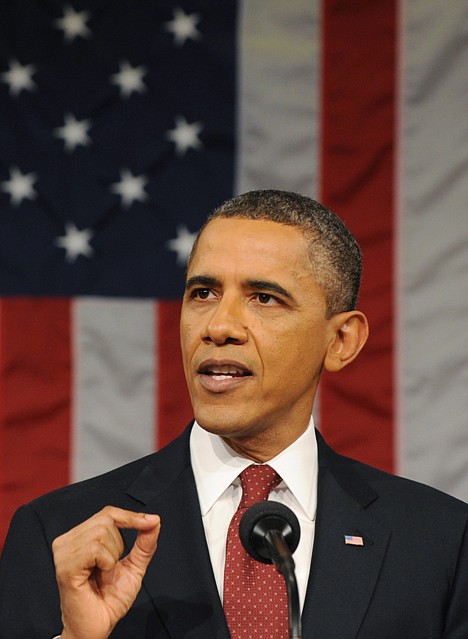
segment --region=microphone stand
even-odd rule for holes
[[[271,558],[278,571],[284,577],[287,591],[287,595],[289,616],[289,635],[290,639],[302,639],[302,630],[298,588],[295,573],[295,564],[290,551],[281,532],[277,529],[267,530],[264,538],[264,542],[268,547]]]
[[[292,554],[297,548],[300,537],[300,526],[296,516],[291,509],[282,504],[272,501],[261,501],[250,507],[245,513],[240,521],[239,532],[241,541],[248,554],[258,561],[269,564],[274,563],[277,570],[284,577],[287,593],[289,620],[289,639],[302,639],[301,615],[294,560]]]

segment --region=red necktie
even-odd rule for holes
[[[227,538],[223,602],[224,609],[232,639],[287,639],[289,635],[288,609],[286,588],[284,580],[273,565],[262,564],[249,556],[243,547],[239,537],[239,523],[246,509],[256,503],[267,499],[269,494],[282,479],[269,465],[251,465],[241,473],[240,477],[243,491],[241,502],[230,523]]]

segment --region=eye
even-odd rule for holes
[[[269,306],[273,305],[277,305],[281,303],[281,301],[276,297],[268,293],[256,293],[255,297],[259,304],[264,305],[269,305]]]
[[[204,300],[209,299],[210,295],[212,292],[210,289],[206,288],[197,288],[199,289],[194,289],[190,294],[190,298],[193,299],[199,299]]]

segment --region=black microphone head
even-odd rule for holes
[[[267,546],[264,541],[267,531],[276,530],[281,533],[292,555],[297,548],[300,538],[300,526],[297,518],[293,511],[283,504],[273,501],[261,501],[250,507],[243,516],[239,525],[239,533],[242,544],[249,555],[260,562],[268,564],[273,563]]]

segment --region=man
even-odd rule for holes
[[[6,639],[48,639],[61,633],[62,639],[146,638],[229,639],[230,633],[223,610],[225,545],[229,523],[241,496],[238,476],[248,465],[268,463],[281,478],[271,496],[293,508],[301,524],[302,537],[295,556],[305,639],[468,639],[468,506],[427,487],[389,475],[335,454],[313,429],[312,408],[322,370],[337,372],[355,359],[367,339],[367,318],[355,308],[361,275],[361,255],[354,238],[335,215],[306,197],[277,191],[249,192],[222,205],[201,230],[189,261],[181,319],[181,339],[184,367],[196,421],[183,435],[160,452],[99,477],[52,493],[20,509],[12,522],[0,573],[0,629]]]

